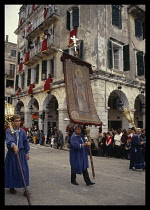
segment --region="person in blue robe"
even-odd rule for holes
[[[96,183],[92,183],[89,177],[88,171],[87,168],[89,167],[88,162],[88,153],[87,146],[90,146],[91,144],[90,142],[86,142],[86,141],[82,133],[81,132],[82,128],[80,125],[76,125],[75,127],[75,131],[71,137],[70,142],[70,156],[71,174],[71,183],[75,185],[79,185],[78,184],[76,181],[76,174],[83,174],[84,181],[85,181],[87,186],[95,184]]]
[[[5,171],[5,188],[10,188],[10,193],[15,194],[16,194],[17,191],[13,188],[24,188],[23,182],[17,157],[16,153],[18,152],[19,155],[22,168],[26,184],[27,188],[29,185],[29,167],[28,169],[29,152],[30,148],[26,134],[24,129],[20,128],[20,124],[21,120],[20,119],[20,115],[17,114],[12,117],[12,121],[14,132],[14,136],[12,136],[10,128],[9,127],[6,131],[6,143],[8,151],[7,152],[5,160],[4,173]],[[27,196],[25,190],[23,194],[25,196]]]
[[[140,136],[141,130],[142,129],[138,128],[135,135],[133,135],[131,143],[130,152],[131,157],[130,158],[130,162],[129,169],[133,169],[133,167],[136,169],[143,169],[144,171],[145,167],[144,160],[142,155],[141,146],[144,142],[140,142]]]

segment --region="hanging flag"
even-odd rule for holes
[[[21,91],[21,88],[19,86],[18,89],[16,93],[16,96],[18,96]]]
[[[26,54],[25,58],[25,62],[23,63],[28,63],[29,61],[30,54],[30,50],[28,50],[28,52]]]
[[[77,35],[77,28],[75,29],[71,31],[70,30],[70,35],[69,46],[70,46],[74,43],[72,39],[71,40],[72,37]]]
[[[35,86],[34,82],[33,84],[30,84],[28,91],[28,95],[32,95],[33,94],[33,90],[32,90]]]
[[[70,55],[66,53],[63,53],[61,60],[64,64],[64,74],[66,93],[66,98],[67,106],[69,117],[71,122],[75,123],[93,125],[101,125],[102,122],[100,120],[95,107],[93,96],[92,92],[90,79],[90,75],[93,71],[92,70],[91,64],[84,61],[74,56]]]
[[[50,84],[53,80],[51,76],[50,78],[49,78],[45,81],[44,88],[44,92],[50,91]]]

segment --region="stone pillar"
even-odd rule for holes
[[[38,120],[39,130],[43,130],[43,127],[45,127],[44,124],[40,123],[43,121],[40,117]],[[43,110],[39,110],[38,114],[39,113],[40,116],[42,114]],[[44,132],[44,134],[45,134],[45,133]]]
[[[24,114],[24,118],[25,124],[27,128],[33,125],[31,124],[33,123],[32,120],[32,115],[30,111],[26,111]]]
[[[68,112],[66,108],[62,108],[64,109],[59,109],[58,112],[59,112],[58,117],[58,129],[62,131],[61,132],[63,133],[64,140],[65,139],[66,133],[66,128],[69,122],[68,120],[64,120],[65,118],[69,119]]]

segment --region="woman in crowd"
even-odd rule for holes
[[[109,132],[107,133],[106,134],[106,141],[107,153],[107,157],[111,158],[112,156],[112,137]]]
[[[122,134],[120,130],[119,129],[115,131],[114,139],[115,147],[114,145],[115,152],[114,150],[115,155],[114,153],[115,157],[120,158],[121,156],[121,138]]]

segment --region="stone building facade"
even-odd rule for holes
[[[24,5],[20,8],[19,17],[19,25],[15,32],[18,36],[18,52],[16,78],[16,93],[18,86],[22,89],[18,96],[13,95],[13,105],[16,105],[17,111],[22,113],[23,119],[27,127],[34,123],[38,125],[40,129],[44,129],[46,135],[48,127],[58,126],[65,136],[66,127],[69,122],[66,101],[66,97],[62,62],[59,60],[62,54],[62,50],[74,56],[75,48],[71,40],[72,35],[76,35],[78,57],[92,64],[93,68],[93,73],[91,76],[91,84],[96,110],[101,120],[105,126],[103,126],[103,131],[107,131],[111,126],[115,129],[120,127],[127,129],[132,126],[126,119],[122,117],[120,104],[123,105],[128,109],[133,111],[136,126],[145,128],[145,69],[144,65],[145,49],[145,5]],[[48,77],[48,74],[52,74],[53,80],[51,84],[50,92],[44,92],[44,85]],[[46,50],[42,52],[44,30],[48,30],[49,35]],[[91,130],[91,137],[95,138],[98,134],[98,128],[92,125]],[[44,122],[38,117],[45,109],[45,117]],[[30,53],[28,60],[26,56],[28,46]],[[30,88],[32,95],[27,94]]]
[[[9,42],[9,40],[7,39],[9,39],[8,35],[6,35],[5,46],[5,70],[4,74],[5,90],[5,101],[9,102],[7,103],[12,103],[12,99],[11,96],[13,95],[14,91],[14,78],[16,66],[16,52],[17,44]]]

